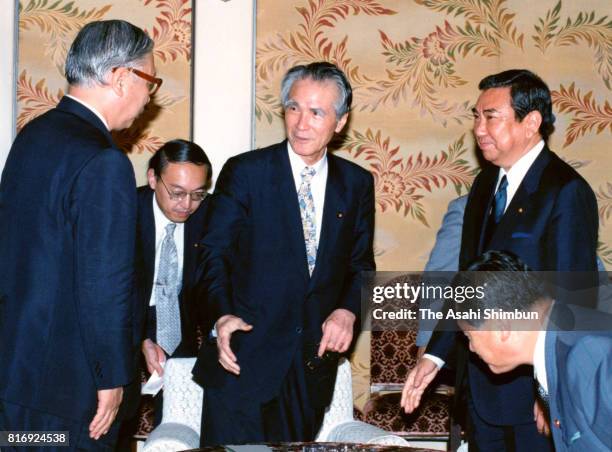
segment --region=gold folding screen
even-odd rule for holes
[[[19,4],[19,62],[17,86],[18,113],[17,128],[21,128],[30,120],[56,105],[66,89],[63,68],[67,51],[78,30],[92,20],[124,19],[146,30],[155,42],[155,60],[158,76],[164,79],[163,85],[140,118],[130,128],[115,134],[116,141],[128,154],[134,166],[137,179],[140,184],[144,183],[146,164],[152,152],[170,138],[190,138],[191,66],[191,39],[192,27],[191,0],[22,0]]]
[[[351,121],[338,153],[372,171],[376,182],[376,227],[375,248],[378,270],[423,270],[449,200],[467,192],[478,169],[470,110],[479,94],[477,86],[482,76],[512,68],[527,68],[539,74],[551,87],[557,124],[549,146],[580,171],[597,194],[600,217],[600,254],[609,269],[612,265],[612,167],[611,145],[612,111],[610,100],[612,85],[612,20],[609,0],[555,1],[495,0],[257,0],[256,75],[256,142],[261,148],[284,137],[278,96],[281,76],[292,65],[326,59],[344,68],[356,92]],[[369,395],[369,333],[361,335],[353,361],[353,380],[357,406],[362,407]]]
[[[511,68],[528,68],[539,74],[551,86],[558,127],[551,140],[551,148],[576,167],[599,195],[601,255],[608,266],[612,265],[612,228],[609,224],[612,207],[611,151],[612,111],[610,104],[612,65],[612,24],[609,0],[559,1],[485,0],[257,0],[256,137],[258,147],[277,141],[284,135],[278,97],[280,81],[285,70],[295,64],[329,59],[345,70],[356,92],[351,122],[339,153],[370,170],[376,178],[376,250],[379,270],[422,270],[449,200],[469,190],[477,164],[470,111],[479,93],[476,85],[483,76]]]

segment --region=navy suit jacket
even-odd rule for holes
[[[208,199],[207,197],[187,220],[184,225],[184,247],[182,285],[179,298],[182,340],[172,356],[180,357],[197,356],[197,330],[198,324],[205,321],[203,317],[204,295],[199,289],[198,260],[200,249],[200,242],[204,229],[204,217]],[[142,312],[147,313],[143,337],[156,341],[155,309],[149,307],[152,290],[155,267],[155,222],[153,210],[153,202],[154,192],[148,185],[138,188],[138,217],[136,243],[137,281],[138,296]]]
[[[136,187],[132,164],[114,144],[110,134],[98,117],[78,102],[64,96],[57,107],[31,121],[18,135],[11,149],[0,185],[0,336],[0,399],[69,419],[91,422],[97,406],[97,390],[118,387],[129,383],[134,373],[134,357],[138,350],[133,329],[134,298],[134,244],[136,220]]]
[[[545,346],[545,359],[550,407],[551,426],[556,452],[575,451],[603,452],[612,450],[612,431],[609,426],[612,416],[612,316],[597,311],[575,308],[571,310],[575,321],[574,331],[549,330],[546,335]]]
[[[229,159],[222,170],[212,200],[203,241],[203,274],[208,293],[208,308],[214,320],[226,314],[235,314],[254,326],[250,332],[232,335],[232,348],[242,369],[239,378],[224,370],[217,361],[217,351],[214,343],[203,344],[193,373],[197,382],[205,386],[222,387],[233,398],[248,397],[265,402],[276,395],[299,346],[305,341],[320,342],[322,323],[333,310],[343,307],[356,314],[359,322],[361,272],[374,270],[373,248],[374,202],[373,178],[369,172],[346,160],[328,153],[328,172],[321,232],[315,269],[309,277],[298,199],[287,151],[287,141],[263,149],[250,152]]]
[[[492,236],[489,243],[485,243],[485,230],[495,191],[499,168],[490,165],[482,170],[473,183],[465,210],[460,257],[460,269],[466,268],[470,262],[487,250],[500,250],[513,252],[534,270],[545,271],[588,271],[587,280],[567,282],[583,284],[587,287],[597,287],[596,258],[598,223],[597,203],[593,192],[588,184],[576,171],[545,147],[529,169]],[[458,347],[457,381],[461,384],[465,375],[465,362],[469,361],[468,367],[470,391],[476,411],[485,420],[494,425],[509,425],[533,422],[533,406],[535,398],[531,367],[523,366],[508,374],[494,375],[476,354],[469,353],[466,346]],[[435,331],[428,345],[427,353],[446,359],[457,339],[457,333],[450,331]],[[465,341],[461,334],[459,341]]]

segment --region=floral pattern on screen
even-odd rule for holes
[[[479,95],[478,82],[486,75],[512,68],[527,68],[539,74],[550,86],[557,123],[549,146],[584,176],[598,196],[600,219],[600,255],[609,267],[612,263],[612,160],[609,156],[612,127],[612,110],[610,103],[612,64],[612,22],[608,0],[530,2],[528,9],[522,0],[295,0],[258,0],[257,9],[256,70],[256,141],[259,148],[284,138],[279,92],[282,75],[293,65],[326,59],[344,69],[355,91],[351,123],[334,144],[337,153],[369,169],[375,178],[377,219],[376,248],[378,267],[384,270],[422,270],[449,200],[466,193],[479,169],[478,154],[471,131],[472,123],[471,109]]]
[[[106,1],[84,0],[22,0],[19,4],[19,72],[17,84],[17,100],[18,106],[17,129],[21,129],[28,122],[56,105],[67,89],[63,67],[68,49],[77,32],[87,23],[96,20],[119,19],[127,20],[144,29],[155,42],[155,61],[158,75],[164,79],[164,83],[144,112],[130,128],[113,134],[118,145],[127,152],[134,165],[138,183],[144,183],[147,162],[153,152],[169,139],[178,138],[189,139],[190,133],[192,0],[110,0]]]

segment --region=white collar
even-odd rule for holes
[[[498,183],[505,174],[506,176],[510,187],[518,187],[533,163],[537,158],[543,149],[545,144],[543,140],[541,140],[524,155],[507,171],[500,167],[500,170],[498,178]]]
[[[297,155],[291,146],[290,141],[287,141],[287,146],[289,159],[293,175],[295,180],[301,180],[301,172],[305,167],[309,167],[314,169],[317,174],[322,174],[323,170],[327,165],[327,151],[325,151],[323,157],[313,165],[307,165],[298,154]]]
[[[547,374],[546,370],[545,355],[546,329],[544,328],[538,332],[538,334],[534,350],[533,364],[534,370],[534,377],[548,394]]]
[[[102,122],[108,131],[110,129],[107,122],[100,112],[95,108],[91,105],[81,99],[69,94],[65,94],[65,96],[70,98],[75,101],[79,103],[94,113]]]

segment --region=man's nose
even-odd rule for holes
[[[473,130],[476,136],[484,136],[486,133],[485,121],[481,118],[475,118],[474,121]]]

